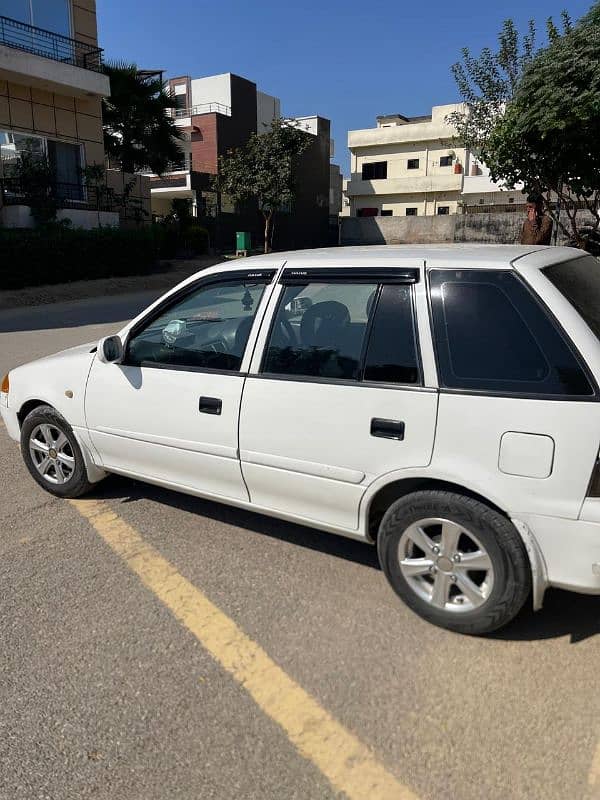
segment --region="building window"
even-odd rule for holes
[[[56,184],[56,193],[58,197],[78,201],[83,200],[82,172],[82,146],[48,139],[47,146],[48,158]]]
[[[393,210],[389,209],[383,209],[381,212],[381,216],[393,216]]]
[[[419,169],[419,163],[420,163],[418,158],[414,158],[412,159],[408,159],[407,162],[407,169]]]
[[[408,216],[417,216],[419,210],[415,207],[407,207],[405,210],[405,215]]]
[[[71,37],[71,13],[69,0],[0,0],[0,16],[5,16],[30,25],[65,36]]]
[[[514,202],[514,197],[509,197],[508,199],[508,203],[511,204],[515,203]]]
[[[437,215],[449,215],[450,211],[450,210],[449,206],[438,206],[437,211]]]
[[[485,198],[480,198],[478,202],[479,204],[480,205],[484,205],[486,202]]]
[[[358,208],[357,211],[357,217],[374,217],[378,215],[378,208]]]
[[[362,164],[362,179],[365,180],[387,179],[387,161],[382,162],[375,162]]]
[[[441,156],[440,159],[440,167],[448,167],[452,166],[453,161],[453,157],[451,155],[447,155],[445,156]]]

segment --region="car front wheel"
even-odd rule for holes
[[[67,421],[51,406],[37,406],[24,420],[21,431],[21,452],[28,470],[37,483],[52,494],[60,497],[75,498],[90,490],[92,485],[88,480],[83,455],[72,430]]]
[[[434,490],[412,493],[395,502],[384,515],[378,535],[378,552],[381,565],[392,587],[408,606],[425,619],[441,627],[467,634],[485,634],[506,625],[520,611],[530,592],[531,580],[528,558],[520,536],[508,518],[475,499],[450,492]]]

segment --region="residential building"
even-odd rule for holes
[[[102,50],[98,47],[95,0],[0,0],[0,179],[2,190],[0,198],[0,219],[5,226],[29,226],[33,224],[25,199],[21,178],[16,177],[16,165],[23,153],[46,157],[52,170],[54,195],[60,208],[58,216],[70,218],[74,225],[89,227],[99,224],[118,224],[118,215],[105,204],[99,205],[91,187],[84,186],[83,170],[86,166],[104,163],[104,154],[100,100],[109,94],[109,81],[102,71]]]
[[[519,191],[507,193],[489,179],[489,171],[463,147],[457,144],[455,128],[445,120],[448,115],[462,107],[458,103],[433,107],[430,115],[410,117],[399,114],[377,117],[377,128],[349,131],[348,141],[351,157],[351,177],[345,190],[350,204],[349,216],[419,216],[458,214],[477,195],[477,203],[484,199],[486,204],[518,202],[522,197]]]
[[[226,196],[218,198],[213,188],[213,180],[218,170],[219,158],[246,143],[252,134],[266,132],[274,118],[281,117],[281,103],[279,99],[259,90],[251,80],[229,73],[199,78],[183,76],[167,80],[165,87],[179,99],[179,107],[173,114],[183,134],[182,157],[165,175],[151,177],[152,210],[155,217],[163,217],[171,213],[173,200],[181,199],[190,202],[193,215],[199,217],[208,228],[217,247],[227,249],[233,246],[235,230],[249,230],[259,245],[262,237],[263,221],[255,207],[237,209]],[[335,201],[335,178],[329,167],[333,151],[329,120],[316,116],[295,118],[299,125],[314,137],[314,141],[302,157],[301,179],[294,214],[279,214],[277,221],[277,243],[285,241],[288,246],[315,246],[329,242],[329,200]]]
[[[489,210],[491,206],[496,210],[509,210],[513,207],[523,206],[526,201],[526,194],[523,193],[521,183],[511,190],[503,188],[492,180],[487,165],[470,153],[466,167],[461,196],[462,210],[466,213],[475,213],[482,210]]]

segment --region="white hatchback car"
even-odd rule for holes
[[[547,585],[600,595],[600,262],[570,248],[494,246],[410,246],[331,249],[262,256],[206,269],[170,291],[115,335],[12,370],[2,383],[1,412],[10,436],[21,443],[23,458],[36,482],[62,498],[81,495],[109,471],[377,544],[381,565],[394,590],[421,616],[441,626],[466,633],[486,633],[509,622],[532,594],[534,608],[540,608]]]

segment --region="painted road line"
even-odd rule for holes
[[[600,740],[599,738],[588,775],[588,786],[591,791],[591,798],[600,798]]]
[[[278,666],[257,643],[250,638],[225,614],[219,609],[133,528],[112,511],[105,501],[79,499],[69,501],[105,541],[215,659],[250,695],[260,708],[285,731],[286,735],[304,757],[314,763],[336,790],[343,792],[351,800],[418,800],[417,796],[390,773],[367,746],[329,714],[321,705]]]

